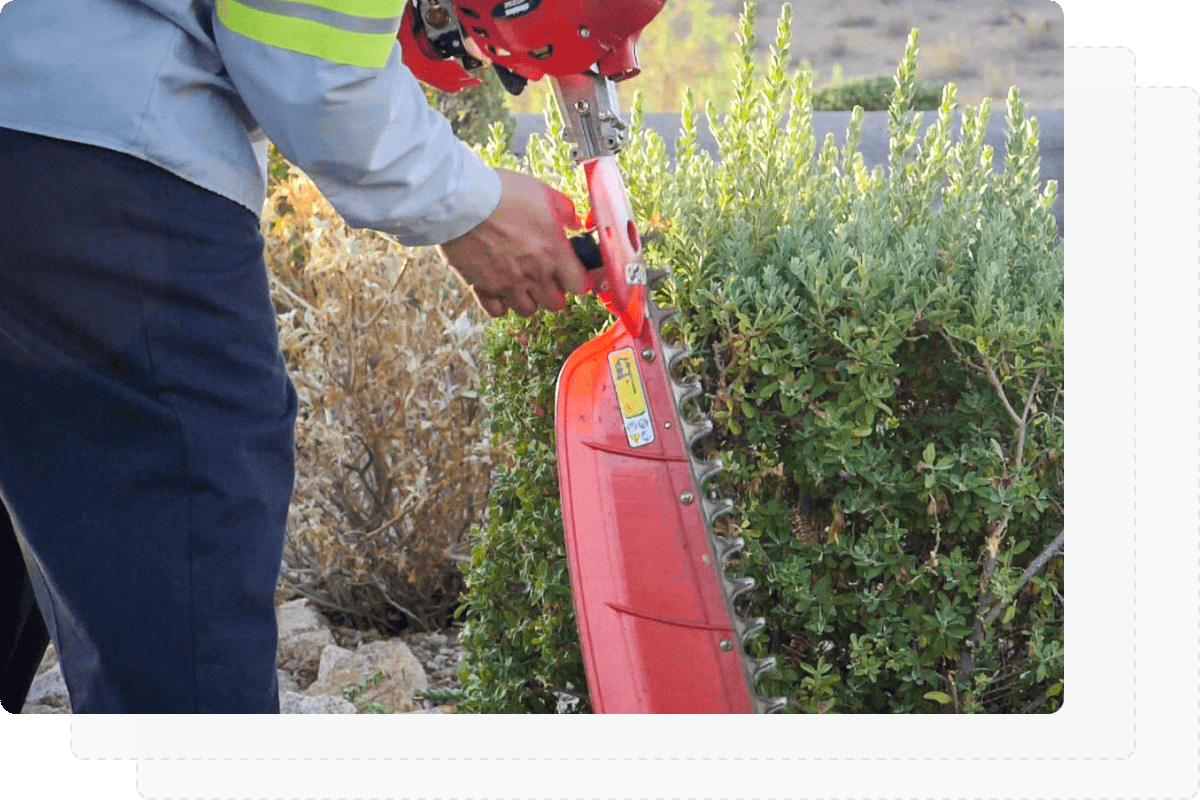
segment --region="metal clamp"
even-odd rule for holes
[[[593,73],[554,77],[551,82],[565,123],[564,139],[572,144],[570,156],[577,163],[618,153],[625,141],[628,126],[620,116],[615,84],[612,80]]]

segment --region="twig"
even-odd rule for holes
[[[1005,408],[1018,427],[1019,431],[1023,432],[1024,426],[1024,421],[1022,417],[1019,417],[1009,402],[993,366],[984,354],[980,352],[980,357],[983,362],[981,370],[985,373],[989,381],[999,396]]]
[[[971,368],[984,374],[996,392],[1008,414],[1017,426],[1018,440],[1014,469],[1019,469],[1022,462],[1029,414],[1035,398],[1037,389],[1044,374],[1042,369],[1036,370],[1034,381],[1026,396],[1022,414],[1018,415],[1009,401],[993,365],[984,353],[980,352],[981,366],[970,359],[964,359],[955,347],[952,340],[943,328],[941,333],[955,357]]]
[[[998,523],[996,530],[986,539],[986,556],[979,590],[981,599],[974,620],[972,634],[965,643],[964,649],[959,658],[958,685],[966,686],[974,670],[974,654],[982,641],[985,633],[983,618],[991,603],[990,588],[991,581],[996,569],[999,544],[1003,537],[1008,524],[1007,518]]]
[[[362,533],[362,538],[369,538],[381,532],[404,517],[407,512],[402,510],[400,513],[394,516],[386,522],[372,530],[363,534]]]
[[[1060,532],[1050,544],[1030,564],[1022,574],[1019,580],[1019,584],[1013,594],[1014,598],[1046,564],[1049,560],[1055,556],[1064,542],[1065,530]],[[1012,600],[994,606],[987,614],[984,620],[985,625],[995,621],[1009,604],[1011,606]]]
[[[271,277],[271,282],[292,300],[307,309],[319,314],[317,309],[291,290],[282,280],[272,274]]]
[[[1048,695],[1043,694],[1042,696],[1028,704],[1015,713],[1022,714],[1028,714],[1032,713],[1042,706],[1048,699]]]
[[[1026,398],[1019,426],[1019,436],[1015,461],[1014,468],[1019,469],[1022,463],[1026,437],[1027,427],[1029,419],[1029,412],[1033,404],[1037,389],[1043,374],[1043,370],[1039,369],[1035,373],[1035,378]]]
[[[395,601],[388,595],[386,589],[375,574],[371,574],[371,578],[386,601],[392,606],[403,613],[416,622],[426,631],[430,630],[429,625],[420,617]]]
[[[359,332],[361,333],[374,324],[383,313],[391,304],[392,295],[393,295],[409,266],[413,260],[408,258],[399,270],[395,279],[391,287],[386,293],[386,300],[380,304],[379,309],[364,323],[359,326]],[[390,237],[386,237],[391,241],[396,242]],[[385,237],[386,234],[379,234]]]

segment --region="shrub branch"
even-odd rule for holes
[[[985,624],[992,624],[1010,604],[1014,601],[1016,596],[1032,579],[1058,552],[1064,543],[1065,535],[1065,530],[1060,532],[1055,538],[1023,572],[1013,593],[1012,599],[998,604],[989,611],[984,619]]]

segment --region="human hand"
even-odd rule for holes
[[[557,311],[565,306],[565,292],[582,293],[588,287],[585,269],[568,242],[563,228],[582,228],[581,223],[569,198],[538,179],[521,173],[498,169],[502,187],[502,197],[498,206],[489,218],[464,235],[440,245],[445,258],[471,286],[485,311],[492,317],[499,317],[511,309],[521,316],[531,316],[539,307]]]

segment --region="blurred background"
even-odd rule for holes
[[[913,27],[920,30],[919,80],[934,84],[957,83],[960,107],[988,97],[1003,100],[1010,86],[1017,85],[1028,108],[1040,109],[1063,107],[1064,14],[1053,0],[792,0],[791,66],[795,67],[806,61],[815,70],[817,87],[870,76],[892,76],[903,53],[906,38]],[[668,0],[664,11],[643,33],[639,49],[644,72],[621,88],[622,104],[627,108],[634,90],[642,90],[648,112],[679,112],[682,87],[692,85],[700,102],[711,98],[719,111],[726,107],[731,85],[738,17],[744,8],[741,0]],[[760,64],[766,61],[784,0],[761,0],[757,4],[755,52]],[[521,97],[509,99],[512,112],[541,112],[548,85],[534,83]]]

